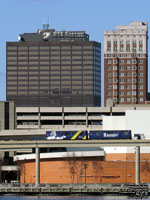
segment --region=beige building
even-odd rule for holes
[[[147,23],[143,22],[131,22],[129,26],[117,26],[115,30],[108,31],[104,31],[104,103],[106,106],[106,100],[109,98],[113,99],[115,104],[141,104],[145,103],[146,99],[147,89],[147,41],[148,37],[147,32]]]

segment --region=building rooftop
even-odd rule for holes
[[[20,34],[18,38],[20,42],[24,42],[45,41],[89,41],[89,35],[84,31],[68,31],[64,30],[60,31],[56,31],[55,29],[49,29],[49,26],[43,26],[43,29],[37,29],[39,30],[35,33],[28,33]]]

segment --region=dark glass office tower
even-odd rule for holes
[[[54,107],[61,106],[101,106],[101,44],[93,41],[89,41],[89,35],[82,31],[56,31],[53,29],[41,29],[34,33],[27,33],[19,35],[19,42],[7,42],[7,101],[14,101],[16,106],[50,106]]]

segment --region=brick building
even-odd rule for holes
[[[146,99],[147,91],[147,74],[148,76],[147,70],[148,66],[147,65],[147,55],[148,51],[147,46],[147,41],[148,37],[147,30],[147,23],[141,22],[133,22],[128,26],[116,26],[116,30],[108,31],[104,31],[104,103],[106,106],[106,100],[111,98],[115,104],[141,104],[145,103]]]

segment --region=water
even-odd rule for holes
[[[67,197],[62,196],[64,197],[56,196],[57,197],[53,196],[44,197],[30,196],[0,196],[0,200],[125,200],[129,199],[131,200],[133,199],[126,197],[128,196],[95,196],[97,197],[93,196],[88,197],[86,196],[77,197],[71,196],[65,196]],[[150,197],[149,197],[146,199],[150,199]]]

